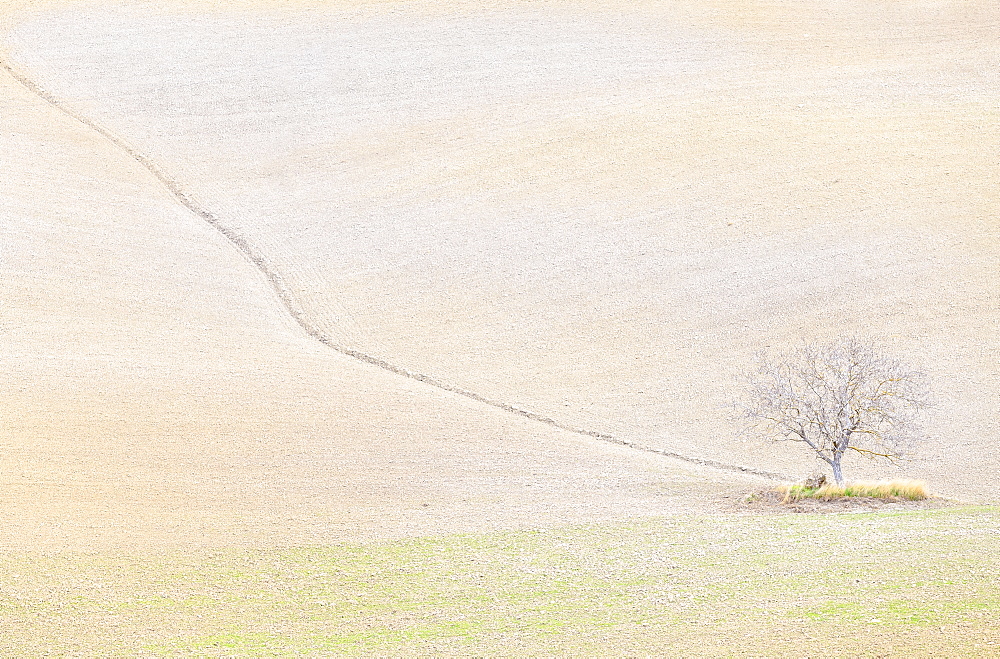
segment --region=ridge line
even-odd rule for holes
[[[334,351],[390,372],[553,427],[579,435],[720,470],[755,475],[775,480],[792,480],[786,475],[684,455],[670,451],[635,444],[608,434],[564,424],[550,417],[495,400],[426,375],[397,366],[382,359],[357,350],[339,345],[310,322],[280,273],[262,253],[241,233],[225,225],[217,215],[203,207],[186,193],[179,183],[165,173],[148,157],[133,147],[126,141],[98,123],[70,108],[27,76],[19,72],[4,58],[0,55],[0,67],[24,87],[54,108],[102,136],[137,162],[154,176],[180,204],[212,226],[264,275],[286,310],[301,328],[311,337]]]

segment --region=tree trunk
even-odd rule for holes
[[[840,460],[839,456],[830,462],[832,468],[835,481],[839,486],[843,486],[843,479],[841,469]]]

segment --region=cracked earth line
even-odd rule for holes
[[[517,415],[576,434],[721,470],[755,475],[778,480],[790,480],[785,475],[688,456],[672,452],[634,444],[600,432],[569,426],[549,417],[488,398],[479,394],[395,365],[366,353],[339,345],[310,322],[278,270],[247,238],[234,229],[223,224],[217,215],[203,207],[186,193],[175,180],[170,177],[149,158],[134,148],[123,139],[94,121],[74,111],[25,75],[19,72],[5,60],[0,57],[0,68],[6,71],[23,86],[56,109],[99,134],[131,157],[160,181],[179,203],[213,227],[243,254],[266,278],[289,314],[306,333],[324,345],[342,354],[385,370]]]

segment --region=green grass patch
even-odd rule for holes
[[[4,619],[0,650],[5,655],[79,654],[234,655],[546,654],[979,655],[1000,651],[1000,593],[994,576],[1000,572],[1000,511],[994,508],[966,508],[885,513],[687,516],[555,529],[421,538],[376,544],[146,555],[0,553],[0,601]]]
[[[804,499],[834,500],[844,498],[874,498],[888,500],[902,500],[915,501],[927,499],[930,495],[924,482],[912,480],[894,480],[873,482],[862,481],[841,485],[826,484],[817,488],[812,488],[802,485],[781,486],[778,491],[783,494],[786,502]]]

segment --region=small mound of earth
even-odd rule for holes
[[[899,498],[855,497],[845,497],[827,500],[811,498],[800,499],[786,502],[784,493],[769,489],[753,492],[737,504],[738,509],[749,512],[778,513],[830,513],[905,510],[915,510],[945,508],[955,505],[953,501],[938,497],[932,497],[921,500],[910,500]]]

